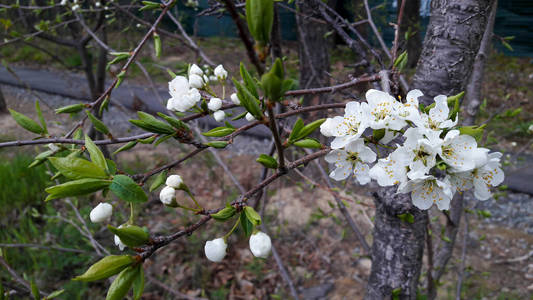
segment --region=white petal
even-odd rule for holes
[[[360,152],[365,146],[364,145],[364,140],[362,139],[357,139],[349,142],[345,147],[346,152],[353,153],[355,152],[356,153]]]
[[[329,163],[336,163],[339,161],[346,160],[347,155],[346,151],[338,149],[336,149],[331,151],[325,156],[325,160]]]
[[[447,97],[443,95],[439,95],[434,98],[435,102],[435,107],[431,108],[429,112],[429,118],[434,122],[439,123],[443,122],[448,119],[449,111],[448,105],[447,102]]]
[[[474,196],[479,200],[485,200],[490,199],[492,195],[489,187],[486,183],[482,178],[474,178],[473,184],[474,186]]]
[[[367,164],[364,164],[359,162],[355,165],[354,169],[354,173],[358,181],[361,185],[367,184],[371,179],[369,175],[369,168]]]
[[[352,171],[352,167],[351,164],[344,164],[342,165],[331,172],[329,176],[333,179],[337,181],[340,181],[345,179],[349,176]]]
[[[420,90],[416,89],[408,92],[406,96],[406,104],[409,104],[415,106],[417,109],[419,104],[418,98],[421,96],[423,96],[423,94]]]
[[[358,156],[360,160],[367,163],[371,163],[375,161],[377,156],[376,157],[376,153],[373,152],[372,149],[366,146],[363,146],[361,150],[359,152],[359,156]]]
[[[348,135],[346,136],[336,137],[331,143],[331,145],[330,145],[332,149],[337,149],[345,147],[348,143],[349,144],[351,141],[356,140],[359,138],[356,136],[352,136]]]

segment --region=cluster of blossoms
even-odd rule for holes
[[[165,205],[173,207],[177,206],[176,197],[176,190],[180,190],[186,188],[180,175],[171,175],[166,178],[165,186],[160,192],[160,201]]]
[[[249,246],[251,251],[253,255],[259,258],[266,258],[269,254],[271,250],[272,246],[271,239],[265,232],[257,231],[250,236],[249,242]],[[222,261],[226,254],[227,244],[226,237],[223,237],[212,240],[205,242],[204,251],[206,256],[209,260],[214,262],[218,262]]]
[[[198,65],[194,64],[189,68],[188,77],[180,76],[176,76],[173,80],[169,82],[169,92],[171,96],[167,103],[167,109],[172,111],[185,112],[196,106],[198,102],[202,99],[202,95],[200,94],[200,90],[204,90],[210,93],[209,84],[211,82],[219,82],[224,83],[227,78],[228,73],[222,65],[218,65],[214,70],[212,75],[208,75],[206,71],[202,70]],[[212,97],[207,105],[208,109],[213,112],[213,116],[217,122],[223,121],[226,115],[222,109],[221,111],[222,101],[220,98]]]
[[[500,167],[501,152],[489,153],[489,149],[478,147],[475,137],[461,133],[456,127],[458,116],[450,114],[447,97],[443,95],[436,96],[434,105],[430,110],[420,108],[418,98],[424,94],[418,90],[409,91],[404,104],[387,93],[371,89],[366,94],[366,102],[348,102],[345,109],[345,115],[327,119],[321,126],[321,134],[334,138],[331,143],[332,150],[325,158],[327,162],[334,163],[336,168],[330,173],[330,177],[338,181],[346,179],[352,173],[360,184],[367,184],[372,178],[381,186],[390,186],[397,185],[399,194],[411,192],[412,203],[420,209],[428,209],[435,203],[440,210],[447,210],[455,191],[465,191],[473,188],[475,197],[480,200],[488,200],[491,196],[490,188],[503,182],[504,175]],[[379,147],[395,149],[385,157],[379,158],[373,166],[368,165],[376,161],[377,156],[373,149],[379,152]],[[374,137],[365,136],[365,130],[374,130]],[[396,145],[387,145],[395,140]]]

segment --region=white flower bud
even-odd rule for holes
[[[251,113],[247,113],[245,117],[246,120],[251,122],[252,121],[256,120],[255,118]]]
[[[123,251],[126,246],[117,235],[114,235],[114,242],[116,246],[121,250],[119,251]],[[123,226],[121,225],[117,228],[122,228]]]
[[[203,74],[203,73],[202,69],[195,64],[193,64],[190,68],[189,72],[189,76],[194,74],[200,76],[204,75]]]
[[[320,130],[321,134],[327,137],[333,136],[336,132],[337,130],[338,124],[336,124],[332,118],[327,118],[325,122],[320,125]]]
[[[218,238],[213,240],[205,242],[204,250],[206,257],[211,261],[216,262],[220,262],[225,257],[226,253],[227,245],[223,238]]]
[[[60,148],[56,145],[52,143],[50,143],[47,145],[50,150],[54,152],[57,152],[59,149]]]
[[[95,5],[95,7],[100,7],[101,5],[101,3],[100,2],[96,2]]]
[[[220,98],[211,98],[208,104],[208,109],[212,111],[218,111],[222,106],[222,102]]]
[[[235,105],[240,105],[241,103],[240,104],[240,99],[238,97],[236,93],[232,93],[230,97],[232,101]]]
[[[218,65],[214,70],[214,74],[217,78],[217,79],[221,80],[225,80],[226,79],[228,74],[227,72],[222,65]]]
[[[67,0],[62,0],[60,3],[60,5],[65,6],[67,4]]]
[[[109,220],[112,214],[112,209],[113,209],[111,205],[107,203],[99,203],[96,207],[91,210],[90,214],[90,218],[91,222],[96,223],[104,222]]]
[[[165,186],[160,192],[160,200],[163,204],[168,205],[174,204],[173,203],[175,199],[175,190],[174,188],[170,186]]]
[[[206,75],[204,75],[202,76],[203,80],[206,84],[210,82],[209,77]]]
[[[511,144],[512,147],[516,147],[517,145],[517,143],[513,141]]]
[[[189,84],[191,88],[201,88],[204,86],[204,82],[201,76],[194,74],[193,74],[189,76]]]
[[[528,132],[529,134],[533,134],[533,124],[531,124],[528,128]]]
[[[219,110],[213,113],[213,115],[214,119],[218,122],[220,122],[224,120],[225,116],[226,116],[224,111],[223,110]]]
[[[183,183],[183,181],[180,175],[171,175],[167,177],[166,181],[166,185],[170,187],[178,190]]]
[[[73,5],[71,9],[73,10],[71,11],[76,11],[81,7],[77,4]]]
[[[263,232],[259,231],[251,236],[249,241],[250,249],[254,256],[261,258],[265,258],[269,255],[272,246],[270,237],[266,234]]]
[[[218,80],[216,76],[214,75],[210,75],[209,77],[209,81],[212,83],[216,83]]]

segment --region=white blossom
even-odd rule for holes
[[[222,261],[226,254],[227,245],[224,239],[222,238],[218,238],[213,240],[205,242],[204,251],[206,256],[209,260],[214,262],[218,262]]]
[[[241,103],[240,104],[240,99],[238,97],[236,93],[232,93],[230,97],[232,102],[236,105],[240,105]]]
[[[175,190],[173,187],[169,186],[165,186],[160,192],[160,200],[163,204],[168,205],[172,205],[175,200]]]
[[[418,98],[424,94],[421,91],[417,89],[408,92],[406,96],[405,103],[399,107],[399,117],[405,120],[409,121],[414,122],[420,119],[419,103]]]
[[[451,130],[446,135],[443,143],[439,151],[439,155],[443,160],[447,164],[457,171],[466,171],[471,170],[475,167],[475,163],[479,158],[476,157],[479,155],[483,155],[485,154],[477,150],[477,145],[476,141],[472,136],[466,135],[460,135],[459,130]]]
[[[194,74],[191,74],[189,77],[189,81],[188,81],[191,88],[195,88],[199,89],[203,87],[204,85],[204,81],[202,77],[198,75]]]
[[[416,179],[405,182],[398,187],[398,192],[404,193],[411,192],[411,198],[414,204],[417,208],[425,210],[430,208],[435,203],[440,210],[448,210],[453,194],[450,183],[446,181],[441,181],[432,176],[424,176]]]
[[[183,183],[183,180],[180,175],[177,175],[176,174],[168,176],[165,183],[166,185],[175,189],[179,189]]]
[[[222,65],[218,65],[214,70],[214,74],[217,78],[219,80],[225,80],[227,78],[228,72],[226,71]]]
[[[181,112],[185,112],[196,105],[197,102],[201,100],[201,95],[197,89],[195,88],[190,89],[189,83],[187,79],[183,76],[176,76],[173,80],[169,82],[169,92],[171,96],[167,103],[167,109]]]
[[[214,119],[218,122],[220,122],[224,120],[226,116],[224,111],[223,110],[219,110],[213,113],[213,115]]]
[[[368,147],[364,145],[364,141],[361,139],[357,139],[346,145],[345,150],[339,149],[335,149],[326,155],[325,160],[330,163],[335,163],[336,169],[331,172],[329,176],[338,181],[346,179],[352,172],[352,170],[360,184],[367,184],[370,180],[368,163],[374,162],[376,159],[376,154]]]
[[[453,122],[450,118],[449,120],[449,115],[450,111],[447,102],[447,97],[443,95],[439,95],[434,98],[435,106],[429,110],[429,114],[420,114],[420,118],[413,120],[417,127],[425,128],[433,130],[437,130],[443,129],[450,128],[456,125],[458,121],[457,116]]]
[[[439,152],[442,141],[439,137],[440,132],[428,131],[419,128],[411,127],[405,131],[404,135],[406,139],[403,145],[394,151],[400,154],[403,162],[408,162],[409,171],[407,175],[411,180],[428,174],[429,170],[435,166],[437,153]]]
[[[71,7],[72,11],[74,11],[74,12],[80,9],[80,8],[79,4],[76,4]]]
[[[126,246],[117,235],[114,235],[114,244],[118,247],[120,251],[122,251],[124,250]],[[124,226],[122,225],[121,225],[117,228],[121,228]]]
[[[352,141],[358,139],[363,133],[368,126],[369,116],[367,103],[361,103],[352,101],[346,104],[344,117],[337,116],[331,119],[328,118],[325,122],[321,124],[321,132],[327,136],[334,136],[335,138],[331,144],[331,149],[338,149],[343,147]]]
[[[390,186],[399,184],[407,181],[407,172],[409,161],[406,161],[404,156],[399,151],[395,151],[385,158],[379,159],[377,163],[371,168],[369,172],[369,176],[373,179],[377,181],[380,186]]]
[[[269,236],[263,232],[259,231],[256,233],[251,235],[249,242],[250,249],[253,255],[260,258],[266,258],[269,254],[271,250],[272,246],[271,240]]]
[[[90,214],[90,218],[91,222],[96,223],[104,222],[109,220],[112,214],[112,210],[113,208],[110,204],[106,203],[99,203],[96,207],[91,210]]]
[[[61,0],[60,5],[65,6],[68,2],[68,0]]]
[[[250,113],[248,112],[245,116],[245,118],[246,120],[251,122],[252,121],[256,120],[254,116]]]
[[[211,98],[208,104],[208,109],[212,111],[218,111],[222,106],[222,100],[219,98],[214,97],[212,98]]]
[[[379,129],[386,128],[394,130],[401,130],[407,123],[399,116],[401,108],[403,104],[387,93],[378,90],[370,89],[366,94],[366,99],[368,103],[370,118],[370,122],[369,126],[373,129]]]
[[[189,76],[193,74],[200,76],[203,76],[204,74],[202,69],[195,64],[192,64],[189,70]]]
[[[529,125],[528,129],[528,133],[531,134],[533,134],[533,124],[532,124],[530,125]]]
[[[97,8],[101,6],[101,3],[100,2],[96,2],[95,4],[95,8],[96,6]]]

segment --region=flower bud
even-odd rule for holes
[[[332,118],[327,118],[325,122],[320,125],[320,130],[321,134],[327,137],[333,136],[335,133],[338,126],[335,124]]]
[[[91,222],[96,223],[104,222],[109,220],[112,214],[112,209],[113,209],[111,205],[107,203],[99,203],[96,207],[91,210],[90,214],[90,218]]]
[[[528,132],[529,134],[533,134],[533,124],[531,124],[528,128]]]
[[[172,175],[168,176],[165,183],[166,185],[175,189],[179,189],[180,187],[183,183],[183,181],[180,175]]]
[[[247,113],[245,117],[247,121],[251,121],[249,122],[256,120],[254,116],[250,113]]]
[[[123,251],[126,246],[117,235],[114,235],[114,242],[116,246],[121,250],[119,251]],[[121,228],[124,226],[122,225],[121,225],[117,228]]]
[[[232,93],[230,97],[232,102],[236,105],[240,105],[241,103],[240,104],[240,99],[238,97],[236,93]]]
[[[205,242],[204,250],[206,257],[211,261],[216,262],[220,262],[225,257],[226,253],[227,245],[223,238],[218,238],[213,240]]]
[[[223,110],[219,110],[213,113],[213,115],[214,119],[218,122],[220,122],[224,120],[225,116],[226,116],[224,111]]]
[[[174,188],[170,186],[167,186],[163,188],[160,193],[160,200],[163,204],[168,205],[172,205],[175,200],[175,190]]]
[[[204,86],[204,82],[201,76],[195,74],[191,74],[189,77],[189,86],[192,88],[201,88]]]
[[[60,148],[56,145],[52,143],[50,143],[47,145],[50,150],[54,152],[57,152],[59,149]]]
[[[210,75],[209,77],[209,81],[212,83],[216,83],[218,80],[216,76],[214,75]]]
[[[195,64],[193,64],[190,68],[189,72],[189,76],[194,74],[197,75],[202,76],[203,74],[203,73],[202,69]]]
[[[258,233],[252,234],[249,241],[250,249],[254,256],[261,258],[265,258],[269,255],[272,246],[270,237],[266,234],[260,231],[256,232]]]
[[[218,65],[214,70],[214,74],[217,78],[217,79],[221,80],[225,80],[226,79],[228,74],[227,72],[222,65]]]
[[[222,103],[221,99],[217,98],[211,98],[208,104],[208,109],[212,111],[217,111],[222,107]]]

